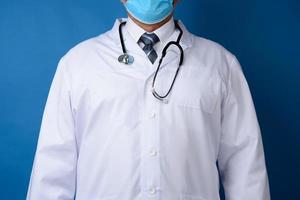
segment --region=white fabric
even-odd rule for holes
[[[151,94],[151,85],[156,66],[149,63],[145,54],[124,28],[125,43],[129,53],[136,59],[133,65],[125,65],[118,62],[118,56],[122,54],[118,31],[120,20],[117,20],[112,30],[82,42],[74,47],[60,60],[49,94],[44,113],[26,200],[71,200],[76,194],[76,200],[215,200],[219,200],[219,175],[216,163],[218,160],[220,176],[223,183],[227,200],[270,200],[270,195],[261,134],[249,88],[241,67],[235,56],[216,43],[189,33],[180,21],[180,25],[184,32],[181,44],[185,53],[185,59],[167,103],[160,102]],[[176,49],[170,48],[155,84],[158,93],[165,93],[168,88],[177,68],[178,56]],[[178,33],[177,29],[167,40],[176,40]]]
[[[159,28],[152,32],[155,33],[160,40],[159,42],[154,45],[154,47],[153,47],[156,52],[161,52],[162,50],[169,40],[168,38],[173,34],[175,30],[175,25],[174,20],[172,17],[168,22]],[[133,21],[131,18],[128,18],[125,28],[137,44],[140,38],[146,31],[135,23]],[[142,47],[140,48],[144,47],[139,44]],[[155,60],[158,61],[158,60],[159,59]]]

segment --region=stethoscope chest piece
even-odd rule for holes
[[[118,60],[119,62],[124,64],[129,65],[133,64],[134,60],[134,57],[125,53],[124,54],[119,56]]]

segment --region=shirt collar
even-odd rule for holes
[[[114,24],[111,30],[109,31],[108,32],[109,39],[113,40],[120,48],[121,46],[121,44],[119,32],[119,27],[121,22],[126,22],[129,20],[126,18],[119,18],[117,19],[116,19]],[[183,49],[185,49],[192,46],[193,42],[193,34],[189,32],[180,19],[178,22],[183,31],[183,35],[181,40],[180,43],[182,45]],[[128,31],[127,30],[123,33],[131,37]],[[124,41],[128,40],[127,39],[126,35],[124,38]],[[176,28],[174,32],[172,35],[176,34]],[[102,35],[101,33],[98,37],[100,38]],[[129,48],[129,46],[126,47]],[[171,39],[171,36],[170,37]],[[168,38],[167,39],[168,41]]]
[[[173,17],[168,21],[168,22],[159,28],[152,32],[155,33],[157,35],[161,42],[163,42],[169,38],[175,30],[175,25]],[[129,16],[127,19],[126,28],[130,35],[134,40],[137,43],[140,38],[146,31],[135,23]]]

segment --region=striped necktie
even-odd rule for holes
[[[156,52],[153,47],[158,41],[159,43],[159,39],[157,35],[153,33],[144,33],[140,38],[138,42],[141,47],[146,54],[149,59],[153,65],[158,56]]]

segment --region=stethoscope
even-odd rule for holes
[[[152,82],[152,90],[151,90],[154,97],[161,101],[165,103],[167,103],[166,97],[168,96],[172,89],[175,81],[177,77],[178,73],[183,62],[184,56],[183,48],[181,47],[180,43],[181,37],[182,39],[183,32],[180,26],[179,25],[177,20],[175,20],[175,26],[180,32],[180,33],[176,41],[170,41],[164,48],[162,52],[162,54]],[[156,92],[155,87],[155,81],[163,60],[166,55],[168,48],[173,45],[176,46],[180,51],[180,59],[179,64],[172,82],[170,87],[168,91],[165,95],[161,95]],[[119,34],[122,47],[123,54],[119,56],[118,61],[121,63],[128,65],[133,64],[134,60],[134,57],[128,54],[126,49],[125,46],[123,37],[122,28],[126,23],[126,21],[120,23],[119,30]]]

